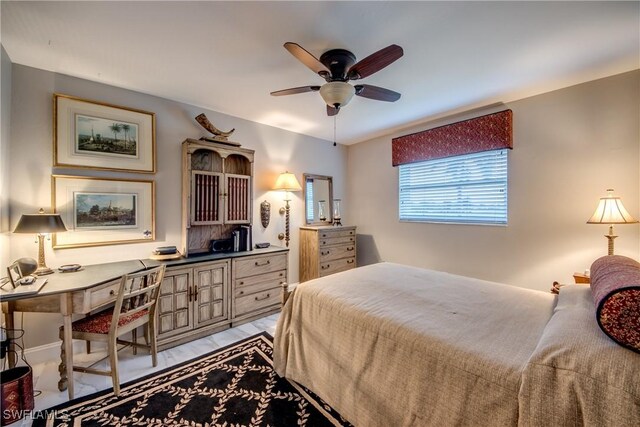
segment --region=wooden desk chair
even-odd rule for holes
[[[74,371],[111,376],[115,395],[119,395],[120,387],[117,366],[117,344],[133,345],[134,350],[138,347],[148,348],[151,354],[153,367],[157,366],[157,350],[155,310],[165,269],[165,265],[155,268],[123,276],[121,282],[114,307],[88,316],[72,323],[72,338],[89,341],[100,341],[107,342],[110,371],[104,371],[87,367],[73,366]],[[138,344],[135,333],[136,328],[145,325],[145,344]],[[132,332],[133,341],[125,341],[118,338],[128,332]],[[60,336],[64,335],[61,327]]]

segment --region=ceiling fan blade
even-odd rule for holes
[[[310,92],[319,91],[320,87],[321,86],[303,86],[305,87],[300,87],[292,88],[276,91],[269,93],[273,96],[279,96],[296,94]]]
[[[397,45],[393,44],[380,50],[361,60],[351,67],[348,73],[348,79],[355,80],[367,77],[384,68],[403,56],[403,48]]]
[[[363,84],[361,85],[356,85],[355,88],[356,90],[355,95],[375,100],[391,102],[394,102],[401,98],[401,94],[400,93],[387,89],[371,85]]]
[[[319,75],[324,78],[330,75],[330,70],[314,56],[299,45],[295,43],[291,42],[287,42],[283,45],[289,52],[301,62],[313,71]]]
[[[328,117],[329,116],[334,116],[338,114],[339,112],[339,108],[337,108],[327,105],[326,108]]]

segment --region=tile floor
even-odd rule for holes
[[[201,355],[264,331],[274,336],[277,321],[279,314],[274,314],[185,344],[162,351],[158,353],[158,366],[154,368],[151,364],[151,358],[144,349],[138,351],[138,355],[134,356],[129,347],[119,352],[119,374],[121,384],[146,375],[197,357]],[[34,390],[42,392],[35,399],[35,410],[42,410],[67,401],[68,397],[67,391],[62,392],[58,391],[57,386],[59,378],[58,368],[59,360],[52,360],[46,363],[34,364],[33,369]],[[75,398],[81,397],[112,387],[110,377],[74,372],[75,386]],[[98,347],[99,343],[94,343],[92,347],[92,354],[81,353],[75,352],[74,357],[74,362],[85,367],[104,357],[106,353]],[[106,369],[108,364],[105,359],[93,366],[98,369]],[[26,419],[21,422],[16,422],[13,426],[31,426],[31,421]]]

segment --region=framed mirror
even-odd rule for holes
[[[303,174],[304,185],[303,185],[305,205],[305,214],[306,224],[311,225],[327,225],[332,223],[332,202],[333,198],[332,185],[332,177],[328,176],[311,174]]]

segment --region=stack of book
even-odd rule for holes
[[[239,228],[232,232],[233,242],[233,252],[244,251],[249,251],[253,249],[252,244],[251,227],[242,225]]]
[[[152,256],[149,258],[156,260],[163,260],[181,258],[181,253],[177,250],[176,246],[161,246],[163,247],[158,247],[154,249]]]
[[[154,254],[159,255],[163,255],[174,254],[178,252],[176,246],[163,246],[161,247],[157,247],[153,252]]]

